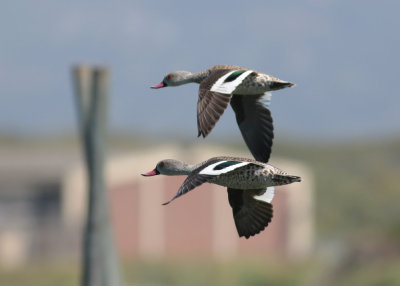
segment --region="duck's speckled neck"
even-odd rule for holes
[[[206,78],[208,77],[210,72],[209,70],[206,70],[201,72],[195,73],[194,72],[191,76],[191,81],[199,84]]]
[[[157,166],[158,170],[161,174],[170,176],[183,175],[190,175],[194,169],[196,169],[197,165],[191,165],[184,163],[184,162],[172,159],[167,159],[162,161],[161,160],[162,165],[158,164]]]
[[[196,166],[195,165],[191,165],[184,163],[183,164],[180,168],[178,172],[179,172],[179,175],[190,175],[195,168],[196,170]]]
[[[189,168],[190,172],[192,172],[198,168],[203,166],[206,162],[206,161],[202,162],[201,162],[197,164],[192,165],[188,165],[188,170]]]

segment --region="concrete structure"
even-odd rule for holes
[[[59,259],[72,247],[68,243],[68,236],[64,234],[65,229],[61,223],[61,182],[64,175],[73,163],[79,160],[79,152],[60,152],[58,148],[43,148],[43,146],[32,146],[28,147],[12,145],[0,148],[0,267],[10,268],[19,266],[32,260]]]

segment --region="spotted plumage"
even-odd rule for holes
[[[218,65],[204,71],[197,73],[193,73],[186,71],[178,71],[170,73],[164,77],[163,81],[159,84],[152,86],[152,88],[159,88],[169,86],[177,86],[193,82],[200,84],[198,97],[197,110],[197,116],[198,136],[206,137],[210,133],[229,104],[230,103],[236,115],[236,120],[246,144],[256,160],[265,163],[269,161],[274,134],[271,114],[268,108],[271,96],[269,92],[287,87],[292,87],[294,84],[263,73],[248,69],[235,66],[225,65]]]
[[[160,161],[152,171],[142,174],[145,176],[152,176],[160,174],[168,175],[172,176],[177,175],[187,175],[187,177],[174,197],[164,204],[168,204],[175,199],[185,194],[200,185],[207,182],[227,187],[229,204],[232,208],[235,224],[239,235],[248,238],[264,230],[272,218],[273,213],[271,204],[274,194],[274,190],[273,186],[289,184],[295,182],[301,182],[301,177],[290,175],[284,171],[271,165],[245,158],[227,157],[215,157],[195,165],[189,165],[180,161],[169,159]]]

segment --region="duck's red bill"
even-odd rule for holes
[[[151,86],[151,88],[156,89],[160,88],[165,87],[165,84],[162,82],[153,86]]]
[[[142,176],[154,176],[159,174],[160,173],[155,169],[151,171],[146,173],[143,173]]]

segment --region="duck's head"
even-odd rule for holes
[[[166,159],[157,163],[157,164],[154,170],[142,174],[142,176],[153,176],[161,174],[166,175],[183,175],[188,174],[188,165],[180,161],[175,160],[171,159]]]
[[[156,89],[169,86],[178,86],[192,81],[191,80],[192,73],[187,71],[177,71],[169,73],[165,76],[162,82],[156,85],[150,87]]]

